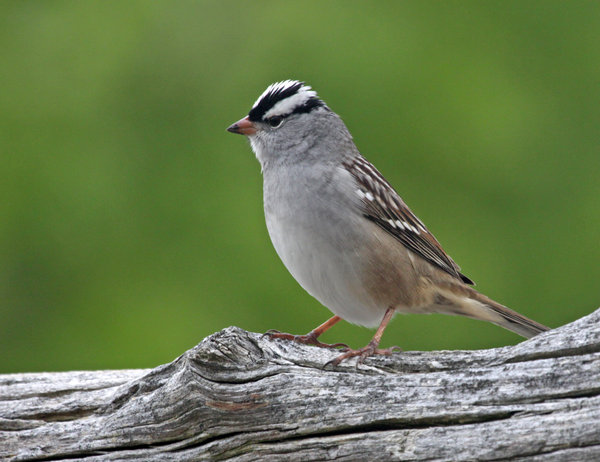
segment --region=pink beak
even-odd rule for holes
[[[227,128],[227,131],[238,134],[247,135],[252,135],[256,133],[256,128],[254,124],[247,118],[249,117],[245,117],[238,121]]]

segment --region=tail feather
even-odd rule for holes
[[[476,292],[477,296],[474,298],[501,318],[498,322],[492,321],[496,324],[520,335],[526,338],[530,338],[543,332],[550,330],[550,328],[529,318],[528,318],[513,310],[496,302],[483,294]]]
[[[451,290],[444,290],[440,293],[444,300],[452,300],[454,307],[450,309],[446,306],[445,312],[449,314],[458,314],[469,317],[490,322],[513,332],[526,338],[530,338],[543,332],[550,330],[550,328],[524,316],[517,312],[496,302],[488,297],[465,285],[456,285],[452,284],[452,287],[446,287]]]

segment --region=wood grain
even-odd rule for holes
[[[14,374],[0,375],[0,461],[114,460],[164,461],[228,460],[237,461],[389,460],[432,461],[465,460],[600,461],[600,309],[587,317],[514,346],[478,351],[399,352],[389,357],[374,357],[359,366],[352,360],[334,368],[324,367],[338,352],[271,339],[232,326],[212,335],[170,363],[151,370],[127,370]]]

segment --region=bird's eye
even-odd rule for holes
[[[281,125],[283,121],[283,117],[279,116],[273,116],[268,119],[267,122],[270,126],[275,128],[280,126]]]

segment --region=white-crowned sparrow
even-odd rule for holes
[[[549,329],[492,300],[471,288],[472,281],[461,273],[459,268],[376,168],[359,153],[344,122],[303,82],[287,80],[270,85],[256,101],[248,115],[228,128],[230,132],[246,135],[262,167],[265,219],[273,245],[286,267],[303,288],[336,315],[306,335],[293,335],[270,331],[272,337],[289,339],[320,346],[345,347],[344,344],[327,345],[317,341],[318,336],[342,319],[363,326],[379,326],[371,342],[359,350],[346,349],[333,363],[355,356],[361,360],[370,354],[390,354],[391,349],[377,349],[384,329],[395,313],[440,313],[465,316],[491,322],[528,338]]]

